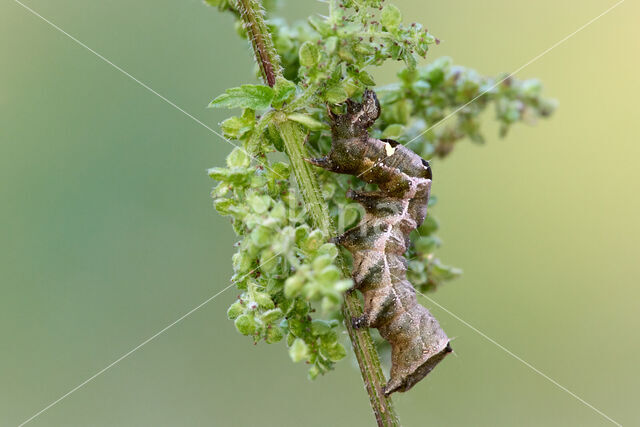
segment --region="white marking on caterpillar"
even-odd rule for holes
[[[387,157],[388,157],[393,155],[395,151],[395,147],[393,147],[390,143],[386,142],[385,145],[385,149]]]

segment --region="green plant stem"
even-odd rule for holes
[[[263,9],[260,3],[256,0],[237,0],[237,7],[239,11],[253,49],[255,55],[255,59],[259,66],[263,77],[265,81],[269,86],[273,87],[276,81],[276,77],[282,74],[280,62],[269,32],[263,17]]]
[[[343,310],[344,322],[354,350],[378,426],[400,426],[390,398],[384,395],[383,388],[386,380],[382,371],[378,354],[368,329],[354,329],[351,324],[351,319],[362,315],[362,307],[355,291],[348,291],[344,297]],[[305,136],[297,124],[287,120],[283,112],[279,125],[279,129],[298,185],[300,189],[314,225],[330,236],[335,236],[335,230],[332,224],[326,203],[323,199],[317,179],[310,164],[305,161]],[[255,0],[238,0],[237,5],[250,40],[265,83],[272,87],[275,83],[276,77],[281,74],[281,66],[263,17],[261,5]],[[339,260],[344,275],[348,277],[350,273],[343,258],[341,256]]]
[[[391,399],[384,395],[383,387],[386,382],[381,366],[378,354],[368,329],[354,329],[351,324],[351,319],[362,315],[362,307],[355,291],[347,291],[344,296],[344,302],[342,308],[344,322],[354,350],[378,426],[400,426],[399,422],[394,410]],[[316,177],[312,170],[312,166],[304,160],[304,135],[295,122],[285,121],[280,124],[279,129],[298,185],[301,190],[304,200],[315,226],[323,230],[327,236],[335,236],[335,230],[331,222],[327,206],[322,197]],[[350,277],[350,272],[341,256],[338,261],[345,276]]]

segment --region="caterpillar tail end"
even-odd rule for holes
[[[443,342],[440,348],[432,352],[425,352],[420,360],[402,365],[398,365],[391,374],[391,377],[384,389],[385,397],[397,391],[400,392],[406,392],[433,370],[438,363],[443,360],[445,356],[452,352],[449,340],[447,338],[446,342]]]

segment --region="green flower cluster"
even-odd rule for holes
[[[334,104],[340,103],[369,87],[375,85],[373,78],[364,68],[371,66],[380,66],[387,60],[403,60],[409,68],[414,68],[417,62],[416,56],[426,58],[429,45],[440,42],[419,24],[403,25],[401,13],[397,7],[391,4],[384,5],[382,0],[352,1],[330,2],[329,16],[325,18],[311,16],[307,23],[298,23],[289,28],[282,19],[270,20],[270,27],[276,48],[281,57],[286,77],[297,82],[303,88],[314,87],[319,101]]]
[[[474,70],[454,65],[449,57],[442,57],[423,67],[413,69],[407,68],[398,73],[400,82],[377,89],[383,106],[383,118],[376,123],[384,137],[397,139],[427,159],[434,157],[444,157],[452,151],[455,142],[466,137],[475,142],[482,143],[484,139],[480,131],[480,115],[490,104],[494,105],[497,120],[501,125],[501,136],[506,135],[509,126],[519,121],[534,123],[537,118],[549,116],[555,108],[555,101],[543,98],[541,83],[535,79],[520,81],[507,76],[496,79],[482,76]],[[455,119],[450,122],[445,121],[455,111]],[[444,126],[437,125],[442,121]]]
[[[280,59],[274,85],[245,85],[229,89],[210,103],[213,108],[241,108],[243,112],[222,122],[221,129],[226,137],[242,144],[228,156],[226,167],[211,168],[208,174],[219,183],[212,192],[215,208],[221,214],[229,217],[240,240],[233,258],[234,282],[242,293],[229,309],[228,315],[240,333],[252,337],[254,341],[276,342],[285,338],[293,361],[307,361],[311,378],[330,370],[334,363],[346,355],[338,336],[342,295],[353,283],[343,276],[336,245],[327,242],[330,236],[313,226],[309,206],[299,193],[289,165],[278,152],[287,152],[286,140],[307,138],[303,156],[317,157],[327,152],[331,143],[326,106],[340,113],[346,99],[359,96],[365,88],[376,86],[369,70],[389,60],[404,61],[405,67],[398,75],[398,83],[375,89],[381,102],[382,116],[371,130],[373,136],[398,140],[427,159],[444,157],[451,152],[456,142],[464,138],[481,143],[480,114],[492,104],[503,136],[512,124],[520,121],[531,122],[552,113],[555,104],[542,97],[540,83],[536,80],[485,77],[473,70],[454,65],[449,58],[440,58],[420,68],[417,63],[438,40],[419,24],[403,25],[400,10],[383,0],[329,0],[329,15],[289,25],[284,20],[268,16],[267,26],[276,52],[264,53]],[[408,277],[419,291],[432,290],[461,274],[460,269],[442,264],[435,254],[441,243],[436,234],[439,225],[430,211],[426,221],[411,237]],[[373,190],[352,176],[334,174],[314,168],[322,192],[321,197],[339,233],[359,222],[362,213],[344,196],[348,188]],[[235,0],[205,0],[210,4],[241,17]],[[239,35],[246,37],[250,29],[236,22]],[[263,2],[268,14],[275,8],[275,0]],[[349,255],[344,250],[341,257],[349,263]]]
[[[331,319],[338,316],[343,292],[352,286],[352,281],[343,279],[335,261],[339,251],[333,243],[326,243],[327,237],[323,232],[309,226],[306,212],[289,178],[289,165],[281,162],[266,163],[253,165],[246,149],[236,148],[227,156],[227,167],[210,168],[209,175],[220,182],[213,191],[214,206],[220,214],[231,217],[235,232],[242,238],[232,259],[234,271],[233,282],[243,292],[228,310],[228,317],[233,320],[238,331],[253,338],[255,343],[262,340],[268,343],[278,342],[286,335],[293,361],[306,360],[311,366],[309,373],[313,377],[330,369],[334,362],[345,356],[345,350],[334,331],[337,321],[329,322],[311,318],[317,304],[323,317]],[[239,123],[246,118],[255,116],[245,111],[242,116],[229,119]],[[241,134],[247,144],[252,140],[253,129]],[[237,126],[230,132],[238,132]],[[252,124],[246,128],[255,129]]]

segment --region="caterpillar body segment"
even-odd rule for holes
[[[332,148],[324,158],[308,160],[313,164],[337,173],[354,175],[367,182],[378,185],[378,191],[364,192],[349,190],[347,196],[364,207],[366,213],[359,224],[334,240],[353,254],[353,277],[356,288],[362,292],[364,300],[364,315],[351,321],[355,327],[372,327],[378,329],[382,337],[390,343],[392,348],[392,363],[390,377],[385,388],[385,394],[408,390],[430,372],[451,350],[447,336],[431,313],[417,302],[415,290],[406,277],[407,261],[404,256],[410,243],[409,234],[424,222],[433,177],[428,163],[412,151],[394,141],[376,139],[369,136],[368,129],[380,115],[380,106],[374,91],[366,90],[361,104],[348,99],[346,113],[341,115],[330,113],[332,136]]]

